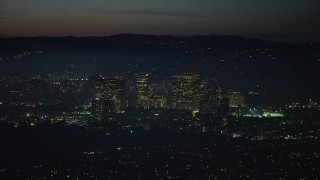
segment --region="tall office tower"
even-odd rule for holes
[[[199,112],[201,99],[203,97],[202,86],[203,85],[200,78],[200,75],[198,75],[190,73],[186,73],[184,74],[176,75],[175,77],[175,81],[173,85],[173,104],[174,108],[179,109],[183,109],[192,111],[194,113]]]
[[[152,84],[148,87],[150,87],[151,95],[149,98],[149,107],[152,108],[166,108],[167,106],[167,93],[163,87],[163,86],[156,84]]]
[[[223,117],[227,117],[229,114],[229,99],[226,95],[222,95],[222,98],[221,98],[219,106],[217,108],[217,115]]]
[[[215,89],[214,87],[211,91],[212,104],[210,111],[211,109],[212,114],[217,114],[217,110],[220,105],[220,103],[222,99],[223,95],[224,97],[224,93],[222,89],[223,88],[217,87]]]
[[[173,97],[172,87],[172,83],[170,82],[168,77],[163,77],[163,79],[160,86],[161,86],[161,90],[162,96],[164,96],[166,101],[165,106],[165,108],[172,108],[173,101],[172,97]]]
[[[208,104],[209,106],[208,101],[209,101],[208,98],[209,98],[208,95],[209,93],[208,82],[204,81],[201,82],[200,91],[200,101],[199,112],[202,114],[208,114],[208,112],[206,112],[206,109],[208,109]]]
[[[113,101],[109,100],[103,100],[96,99],[91,102],[92,107],[92,117],[96,120],[102,122],[110,122],[114,120],[115,120],[115,113],[116,115],[115,107]]]
[[[108,100],[113,102],[114,104],[116,113],[120,113],[123,109],[125,104],[125,100],[124,96],[125,92],[124,88],[125,86],[125,79],[122,77],[109,77],[105,78],[101,77],[96,79],[96,98],[100,99],[101,100]]]
[[[152,95],[149,99],[149,104],[150,108],[157,108],[159,109],[166,108],[166,104],[167,102],[165,97],[164,96],[156,95]]]
[[[232,108],[238,108],[245,107],[244,96],[244,95],[239,92],[230,92],[228,93],[229,99],[229,106]]]
[[[147,74],[137,74],[136,76],[136,80],[137,98],[137,107],[148,108],[149,108],[149,99],[151,95],[151,92],[149,88],[148,81],[149,75]]]
[[[219,87],[215,87],[217,88],[208,88],[201,104],[201,108],[200,112],[204,114],[215,114],[217,113],[217,109],[220,104],[222,97],[223,92],[221,88]]]

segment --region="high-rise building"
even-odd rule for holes
[[[152,108],[166,108],[167,106],[167,93],[163,87],[164,86],[160,86],[157,84],[152,84],[148,87],[150,87],[151,95],[149,98],[149,107]]]
[[[175,76],[175,81],[173,85],[173,104],[174,108],[179,109],[183,109],[192,111],[194,113],[199,112],[200,107],[200,103],[203,96],[203,91],[202,87],[203,83],[201,82],[200,75],[189,73],[183,73],[185,74],[180,74]]]
[[[232,108],[241,108],[245,107],[245,104],[244,95],[239,92],[230,92],[228,93],[229,101],[229,106]]]
[[[220,104],[222,98],[223,92],[223,90],[219,87],[215,87],[217,88],[211,88],[207,89],[205,97],[201,105],[201,113],[206,114],[217,114],[217,110]]]
[[[163,79],[160,86],[161,86],[161,92],[162,96],[164,96],[166,101],[165,108],[172,108],[173,101],[172,97],[173,95],[172,88],[172,84],[173,83],[169,82],[169,78],[165,77],[163,77]]]
[[[108,100],[113,102],[115,107],[115,111],[118,113],[120,113],[123,109],[125,104],[125,100],[124,96],[125,92],[124,91],[125,83],[125,79],[122,77],[108,77],[106,78],[100,77],[96,79],[96,98],[100,99],[101,100]]]
[[[149,75],[147,74],[137,74],[136,76],[136,80],[137,98],[137,107],[148,108],[149,108],[149,99],[151,95],[151,91],[150,91],[148,83]]]
[[[217,115],[223,117],[227,117],[229,114],[229,100],[227,96],[226,95],[222,95],[222,98],[221,98],[219,106],[217,108]]]
[[[161,108],[165,108],[166,106],[166,102],[167,104],[166,98],[163,96],[156,95],[152,95],[149,99],[149,104],[150,108],[156,108],[160,109]]]
[[[96,120],[102,122],[110,122],[114,120],[115,120],[115,116],[116,112],[115,109],[114,102],[110,100],[103,100],[96,99],[91,102],[92,107],[92,117]]]

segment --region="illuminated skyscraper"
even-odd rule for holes
[[[186,73],[184,74],[176,75],[175,77],[175,81],[173,87],[173,93],[174,95],[173,100],[174,98],[173,103],[174,108],[181,109],[189,110],[193,112],[194,113],[199,112],[200,105],[201,99],[203,96],[202,86],[203,84],[201,81],[200,76],[195,74],[190,73]]]
[[[227,117],[229,114],[229,100],[228,98],[225,94],[221,96],[223,97],[221,98],[219,106],[217,108],[217,115],[223,117]]]
[[[100,99],[101,100],[108,100],[113,102],[115,107],[115,111],[118,113],[120,113],[123,108],[125,103],[124,99],[124,95],[125,79],[122,77],[111,77],[105,78],[101,77],[97,79],[96,80],[96,98]]]
[[[234,107],[238,108],[245,107],[244,96],[244,95],[239,92],[230,92],[228,93],[229,99],[229,106],[233,108],[236,108]]]
[[[156,95],[152,95],[149,99],[149,104],[150,108],[165,108],[166,106],[166,98],[162,96]]]
[[[152,84],[148,87],[150,88],[151,96],[149,98],[149,107],[152,108],[166,108],[167,106],[167,93],[163,87],[164,86],[160,86],[157,84]]]
[[[202,103],[201,113],[206,114],[217,114],[217,110],[220,104],[222,98],[223,92],[223,90],[219,87],[215,88],[210,88],[206,91],[206,95]]]
[[[149,99],[151,95],[151,92],[149,88],[148,81],[149,75],[147,74],[138,74],[136,75],[136,79],[137,97],[137,107],[148,108],[149,108]]]
[[[109,122],[113,121],[115,118],[115,109],[113,101],[109,100],[103,100],[95,99],[97,100],[93,100],[91,104],[92,104],[92,117],[96,120],[102,122],[102,121]]]

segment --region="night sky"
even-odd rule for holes
[[[290,33],[311,34],[320,32],[320,0],[280,0],[276,1],[258,0],[0,0],[0,37],[28,36],[100,36],[123,33],[156,34],[186,35],[199,34],[218,34],[249,35],[275,33]]]

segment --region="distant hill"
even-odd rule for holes
[[[26,77],[33,74],[56,75],[69,74],[65,77],[87,77],[98,74],[109,75],[122,75],[133,81],[135,73],[146,72],[151,73],[151,81],[160,82],[165,76],[170,78],[175,74],[185,72],[197,72],[212,86],[222,86],[228,89],[240,90],[246,93],[257,90],[267,104],[270,99],[282,103],[294,100],[302,100],[310,98],[320,99],[320,44],[296,44],[284,43],[234,36],[221,36],[217,35],[180,37],[174,36],[161,36],[125,34],[111,36],[101,37],[70,37],[0,38],[0,76],[19,75]]]
[[[301,34],[289,33],[290,34],[280,33],[269,33],[267,34],[262,34],[247,36],[250,37],[259,38],[261,39],[275,41],[281,42],[296,43],[320,43],[320,33]]]
[[[86,49],[88,50],[97,49],[101,50],[106,49],[124,48],[129,47],[134,48],[148,46],[151,44],[154,45],[160,45],[161,42],[178,42],[182,41],[189,45],[203,47],[203,46],[230,47],[244,46],[255,45],[270,45],[275,43],[257,39],[253,39],[235,36],[221,36],[217,35],[203,36],[197,36],[179,37],[166,35],[162,36],[143,35],[135,34],[120,34],[116,35],[101,37],[74,37],[70,36],[66,37],[28,37],[6,38],[0,38],[0,46],[1,48],[0,53],[5,54],[9,52],[20,51],[27,49],[34,50],[38,49],[49,50],[69,50]]]

